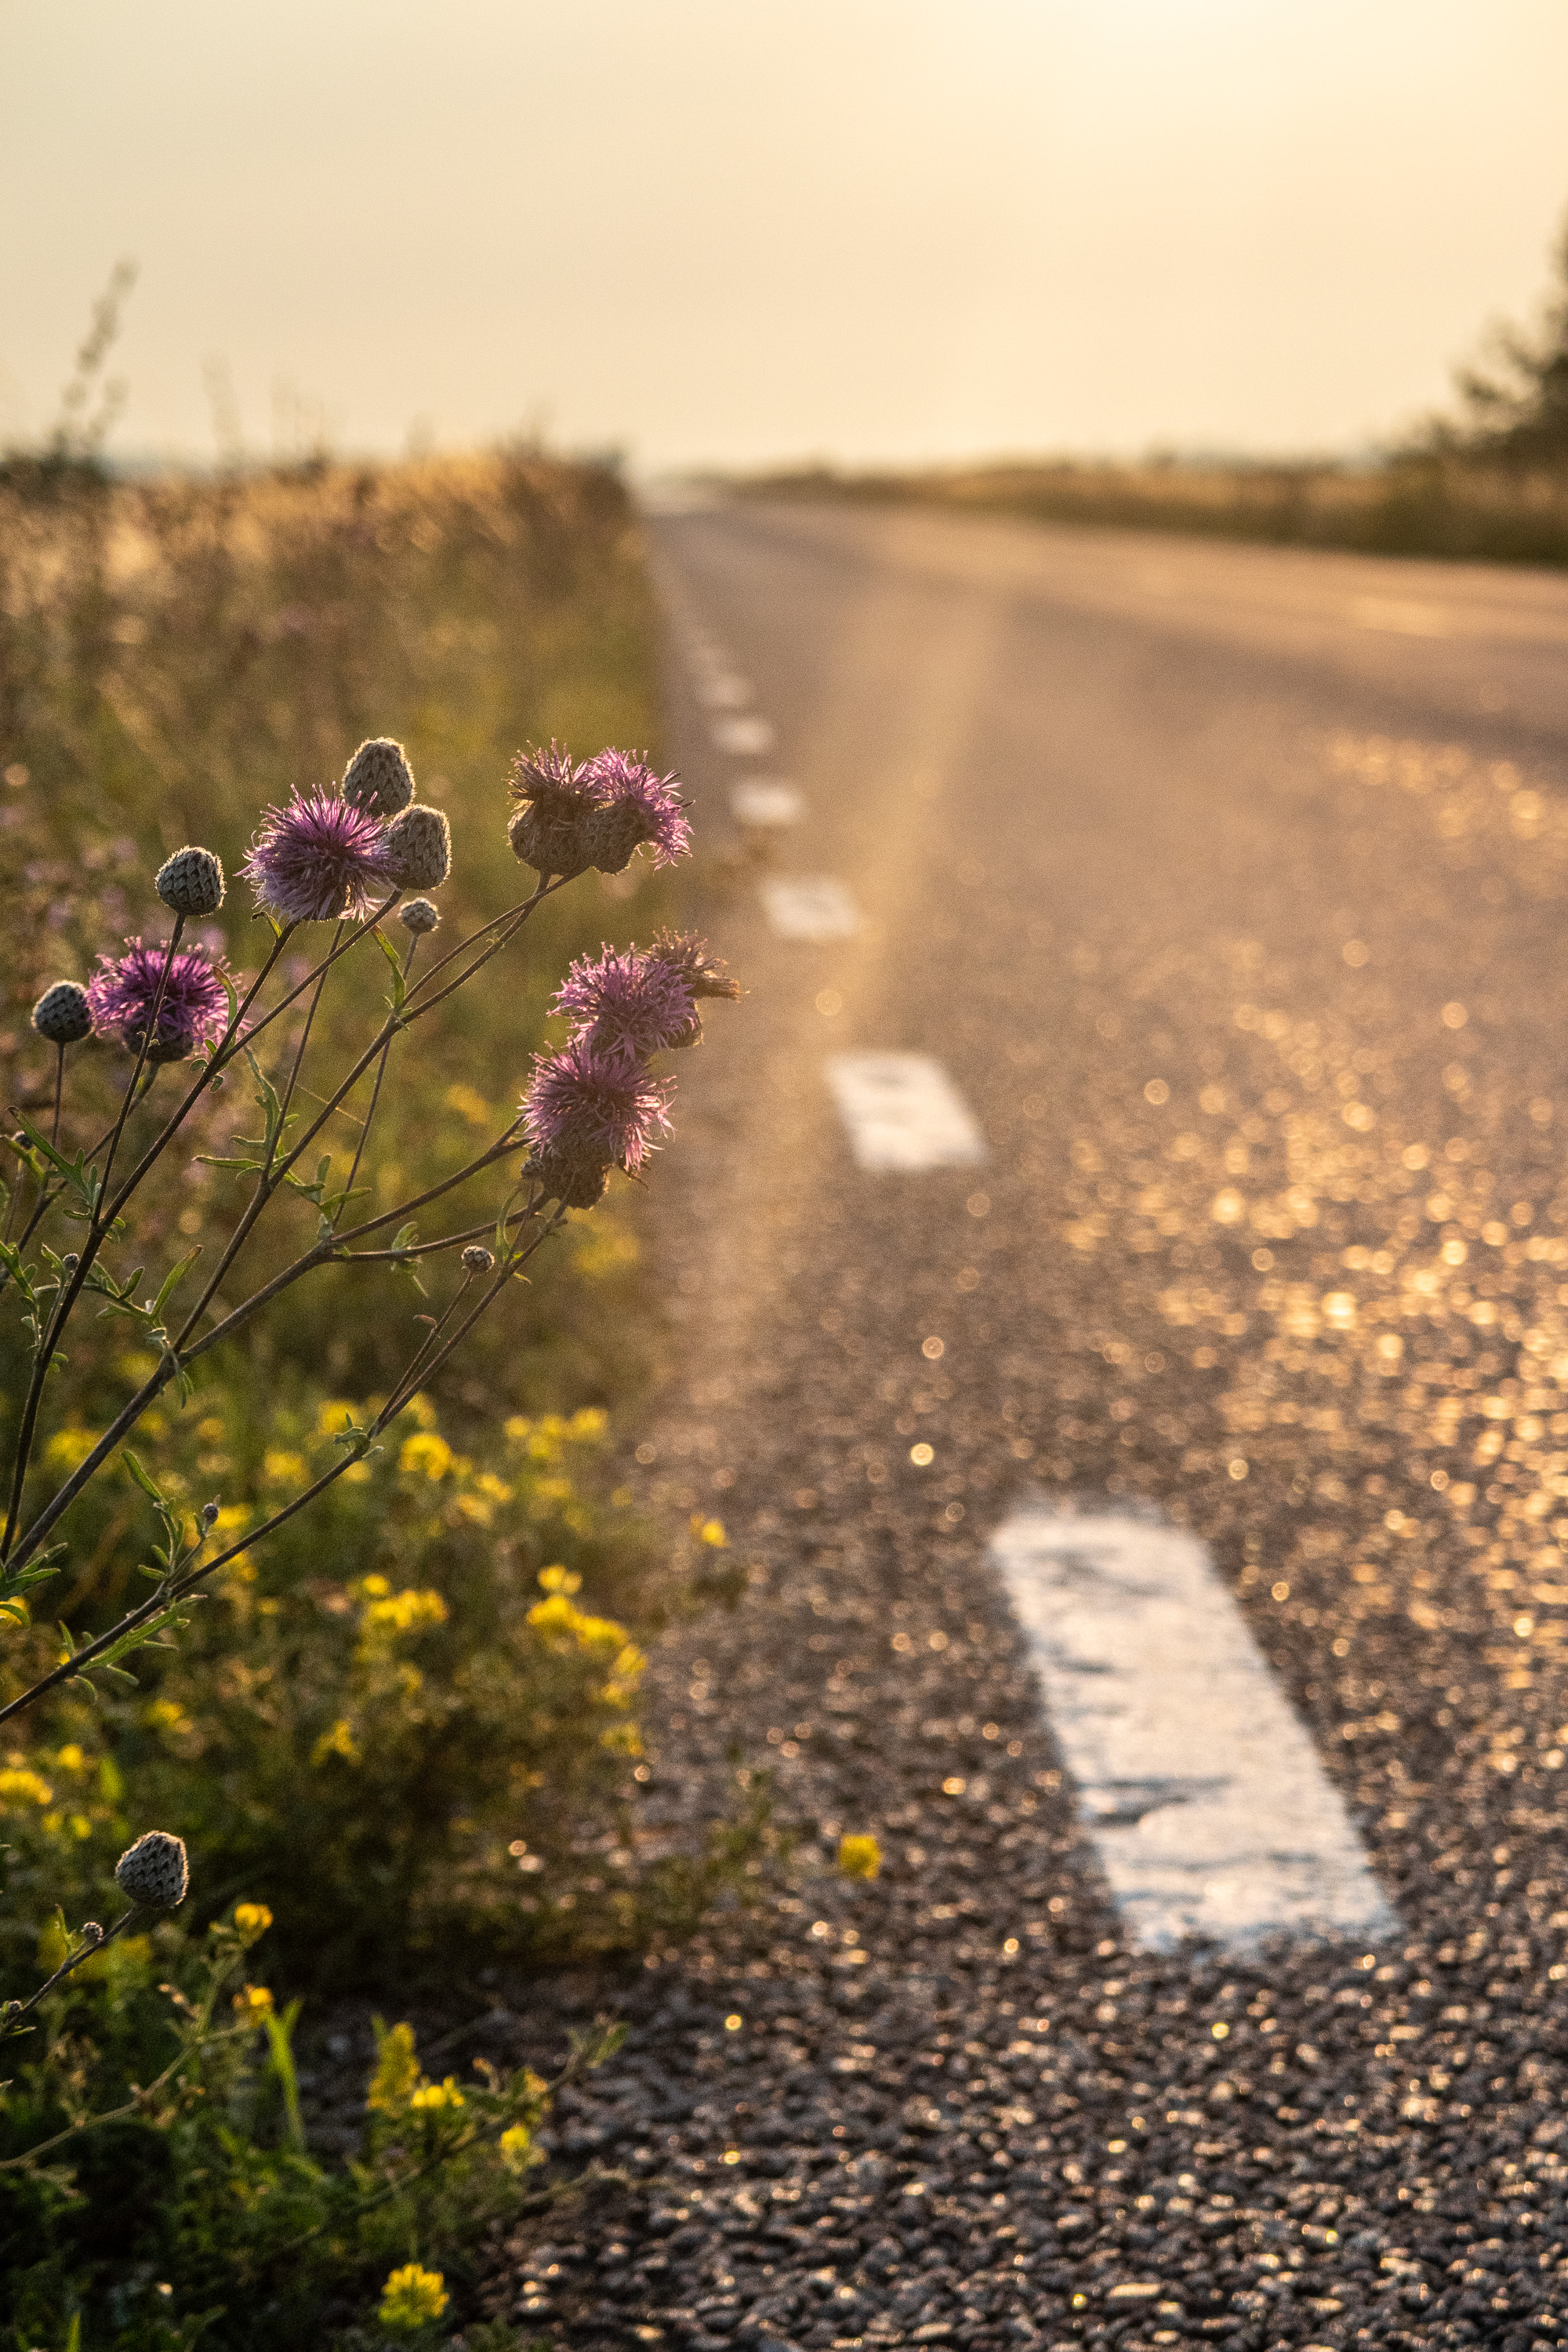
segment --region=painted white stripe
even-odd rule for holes
[[[770,877],[760,886],[767,919],[775,935],[788,940],[810,942],[834,941],[852,938],[860,928],[859,913],[854,898],[844,884],[831,877]]]
[[[695,688],[698,698],[704,708],[718,710],[742,710],[752,698],[752,690],[749,681],[735,673],[721,669],[715,669],[697,678]]]
[[[799,822],[805,812],[804,796],[795,785],[778,780],[754,778],[733,785],[730,795],[731,811],[737,822],[744,827],[759,829],[784,828]]]
[[[717,748],[735,755],[752,757],[765,755],[774,748],[776,735],[770,722],[759,715],[749,715],[716,718],[711,723],[710,732]]]
[[[980,1164],[986,1155],[977,1123],[940,1064],[927,1056],[909,1053],[861,1052],[836,1055],[827,1061],[826,1073],[858,1165],[869,1170],[907,1171]]]
[[[1112,1893],[1138,1944],[1163,1951],[1194,1935],[1242,1953],[1281,1933],[1375,1939],[1396,1933],[1397,1921],[1371,1872],[1346,1809],[1202,1543],[1185,1531],[1110,1509],[1074,1515],[1041,1505],[1020,1509],[995,1532],[991,1548],[1027,1638],[1052,1728],[1073,1777]]]

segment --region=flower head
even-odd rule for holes
[[[342,783],[343,797],[372,814],[385,819],[393,817],[415,798],[415,780],[403,747],[392,739],[369,739],[361,745],[348,763]]]
[[[218,969],[201,949],[182,950],[170,960],[166,944],[146,945],[138,938],[126,940],[126,951],[118,959],[100,957],[100,968],[85,992],[94,1022],[100,1029],[117,1034],[129,1049],[139,1054],[147,1040],[147,1059],[154,1065],[185,1059],[202,1045],[220,1034],[227,1018],[227,995]],[[149,1040],[154,1003],[157,1007],[156,1024]]]
[[[255,889],[258,903],[285,924],[363,916],[373,894],[394,887],[385,847],[386,827],[379,817],[343,796],[319,791],[303,797],[297,793],[286,808],[267,810],[241,871]]]
[[[636,1063],[664,1047],[684,1042],[696,1019],[692,992],[683,974],[665,961],[629,950],[622,953],[605,947],[597,958],[580,958],[573,963],[552,1009],[574,1020],[577,1034],[587,1040],[599,1057]]]
[[[882,1857],[879,1843],[873,1834],[846,1833],[840,1838],[837,1853],[837,1864],[840,1874],[849,1878],[866,1881],[874,1880],[879,1873]]]
[[[45,1041],[61,1047],[79,1042],[91,1034],[95,1023],[87,990],[75,982],[62,981],[51,984],[35,1004],[31,1016],[32,1027]]]
[[[636,1173],[651,1148],[654,1130],[668,1129],[668,1082],[656,1081],[637,1064],[598,1054],[589,1038],[580,1036],[559,1054],[536,1057],[533,1076],[522,1101],[523,1128],[533,1149],[534,1164],[548,1185],[567,1187],[554,1193],[569,1205],[590,1205],[603,1188],[603,1173],[614,1165]],[[587,1201],[570,1196],[588,1190],[595,1186]]]
[[[398,909],[398,919],[409,932],[416,937],[427,934],[437,929],[440,921],[439,912],[432,901],[423,898],[416,898],[404,902]]]
[[[421,889],[437,887],[447,880],[450,868],[451,843],[449,821],[444,812],[426,803],[413,803],[390,821],[385,829],[384,846],[389,875],[400,887]]]
[[[509,840],[516,856],[542,875],[575,876],[594,863],[587,831],[600,805],[586,770],[574,761],[563,748],[552,741],[547,750],[531,749],[516,755],[508,788],[515,808],[508,827]]]
[[[142,1835],[121,1855],[113,1874],[121,1891],[142,1908],[161,1911],[174,1910],[184,1899],[189,1885],[188,1857],[184,1842],[174,1834],[153,1830]]]
[[[159,896],[174,912],[189,918],[215,914],[223,905],[226,887],[222,864],[215,853],[189,844],[172,854],[156,874],[155,886]]]
[[[384,2286],[377,2315],[382,2326],[393,2332],[416,2333],[441,2317],[449,2302],[443,2273],[427,2270],[412,2261],[392,2271]]]
[[[742,994],[740,985],[729,973],[723,961],[710,955],[705,941],[691,934],[663,929],[657,934],[648,952],[682,974],[694,998],[712,997],[734,1001]]]
[[[676,787],[679,779],[672,773],[662,777],[637,755],[608,748],[591,760],[583,772],[599,804],[599,814],[591,831],[591,863],[603,872],[620,872],[638,847],[651,845],[656,866],[665,866],[690,851],[691,835]]]

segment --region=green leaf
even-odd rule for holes
[[[392,996],[389,1000],[394,1015],[401,1015],[405,1003],[406,986],[401,956],[391,941],[378,928],[372,934],[388,962],[392,977]]]
[[[135,1453],[127,1446],[122,1452],[122,1458],[125,1467],[134,1482],[163,1513],[168,1507],[164,1496]]]
[[[202,1254],[202,1244],[198,1244],[169,1271],[152,1306],[152,1315],[158,1321],[162,1322],[163,1310],[172,1294],[185,1274]]]

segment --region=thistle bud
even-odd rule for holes
[[[220,1505],[216,1500],[212,1500],[203,1507],[201,1514],[202,1524],[204,1530],[210,1530],[219,1516]]]
[[[349,762],[343,777],[342,796],[380,818],[390,819],[406,807],[415,796],[415,780],[402,746],[392,739],[370,739],[363,743]]]
[[[83,1040],[92,1033],[94,1022],[86,989],[74,982],[63,981],[50,985],[35,1005],[30,1018],[35,1031],[48,1043],[62,1047]]]
[[[574,763],[565,751],[552,742],[548,750],[521,752],[514,762],[510,786],[514,810],[508,825],[508,840],[517,858],[543,876],[574,877],[593,863],[587,843],[588,829],[599,807],[600,797],[585,770]]]
[[[536,1150],[524,1172],[541,1182],[546,1199],[556,1199],[563,1208],[590,1209],[598,1203],[607,1188],[608,1166],[584,1161],[568,1153]]]
[[[123,1893],[141,1908],[156,1911],[171,1911],[184,1900],[190,1881],[185,1844],[177,1835],[153,1830],[142,1835],[123,1853],[115,1867],[115,1879]]]
[[[463,1250],[460,1262],[464,1272],[472,1276],[485,1276],[493,1271],[495,1261],[493,1252],[481,1245],[470,1245]]]
[[[449,822],[444,812],[427,804],[417,803],[405,807],[387,826],[384,844],[388,870],[399,887],[419,888],[437,887],[448,877],[451,852]]]
[[[221,864],[216,855],[200,846],[188,845],[174,852],[156,874],[155,885],[159,897],[174,913],[187,917],[209,916],[220,910],[225,898],[225,878]]]
[[[588,863],[602,873],[612,875],[623,872],[636,851],[651,835],[639,806],[627,798],[597,808],[590,818],[584,834],[584,849]]]
[[[434,903],[425,898],[416,898],[403,904],[398,910],[398,919],[409,932],[417,937],[432,932],[439,926],[440,915]]]

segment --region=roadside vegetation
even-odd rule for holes
[[[655,1853],[638,1829],[638,1692],[647,1636],[727,1588],[723,1529],[703,1524],[673,1558],[612,1482],[608,1425],[649,1372],[648,1318],[616,1190],[584,1214],[592,1187],[571,1121],[577,1079],[552,1003],[575,958],[573,1053],[626,979],[664,992],[616,1080],[632,1104],[603,1160],[634,1169],[668,1082],[645,1076],[670,1003],[733,992],[697,965],[598,957],[603,944],[645,943],[672,911],[655,861],[539,852],[540,809],[625,814],[642,793],[663,848],[685,834],[652,771],[535,759],[506,778],[521,746],[558,740],[591,756],[656,735],[653,614],[635,524],[619,482],[527,450],[390,467],[321,463],[206,480],[112,481],[79,440],[0,466],[0,887],[8,911],[0,1076],[8,1150],[0,1430],[8,1462],[42,1397],[0,1574],[0,2345],[90,2352],[438,2343],[461,2318],[462,2247],[488,2218],[542,2191],[537,2138],[552,2087],[526,2069],[427,2073],[405,2023],[384,2027],[346,2162],[328,2160],[309,2135],[291,2051],[300,2006],[345,1990],[402,2003],[496,1959],[523,1969],[634,1954],[682,1931],[755,1864],[761,1822],[717,1823],[705,1844]],[[171,1360],[175,1310],[222,1258],[247,1187],[332,1099],[332,1076],[426,968],[526,899],[527,938],[408,1029],[375,1097],[374,1148],[355,1160],[368,1084],[322,1133],[331,1161],[259,1223],[212,1312],[279,1280],[343,1210],[363,1221],[452,1183],[470,1166],[497,1179],[471,1212],[489,1231],[457,1256],[352,1267],[334,1260],[191,1363]],[[290,927],[292,794],[321,790],[350,827],[344,768],[365,738],[405,747],[423,852],[453,843],[437,931],[376,909]],[[192,842],[218,852],[229,877],[183,924],[181,1020],[168,1054],[156,994],[140,1022],[124,1013],[130,941],[173,971],[171,855]],[[153,1155],[120,1227],[101,1241],[78,1150],[100,1152],[131,1085],[118,1182],[187,1087],[197,1087],[178,1146]],[[270,1035],[283,1060],[246,1054],[214,973],[303,992]],[[61,980],[87,984],[99,1022],[86,1042],[57,1047],[29,1015]],[[60,1557],[28,1551],[27,1525],[82,1467],[93,1473],[59,1521]],[[98,1249],[123,1292],[86,1296],[48,1371],[54,1326]],[[81,1646],[134,1621],[135,1640],[22,1704]],[[447,1316],[466,1284],[499,1303],[445,1361]],[[369,879],[404,819],[383,809],[362,853]],[[143,1397],[132,1454],[102,1450],[129,1398]],[[439,1211],[379,1237],[394,1250],[450,1228]],[[331,1468],[342,1474],[300,1516],[247,1542]],[[519,1118],[535,1054],[554,1049],[531,1124]],[[253,891],[236,875],[267,809],[272,863],[253,853]],[[563,2062],[600,2063],[614,2035],[600,2034]]]
[[[1188,461],[1171,456],[1131,464],[1069,458],[1010,460],[975,466],[844,473],[820,467],[752,478],[743,487],[749,495],[878,504],[917,503],[955,511],[1002,514],[1059,523],[1121,527],[1267,543],[1554,566],[1568,565],[1568,234],[1565,229],[1556,258],[1554,282],[1536,328],[1495,328],[1479,361],[1458,376],[1457,412],[1431,423],[1373,462],[1351,464],[1329,460]]]

